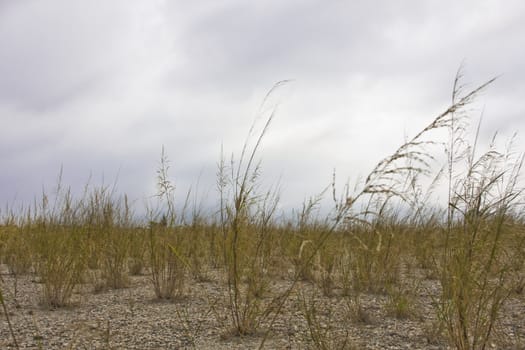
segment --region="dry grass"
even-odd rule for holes
[[[361,300],[375,294],[388,317],[416,320],[423,317],[422,286],[431,280],[440,285],[440,290],[424,294],[432,298],[434,329],[441,329],[448,342],[459,349],[483,349],[499,339],[501,311],[508,299],[523,292],[525,248],[524,219],[521,215],[522,189],[519,185],[523,157],[493,148],[477,156],[475,144],[468,143],[464,132],[467,128],[465,108],[491,81],[463,95],[458,73],[451,106],[419,133],[377,164],[352,194],[347,185],[338,198],[335,179],[325,192],[305,202],[300,214],[286,222],[274,219],[280,195],[277,188],[261,189],[261,166],[258,153],[276,111],[273,107],[268,114],[261,113],[251,129],[238,160],[219,160],[217,181],[219,209],[217,216],[204,217],[195,205],[190,219],[175,210],[174,184],[169,177],[169,161],[163,149],[157,175],[158,189],[156,210],[149,207],[147,220],[135,219],[126,197],[118,197],[108,188],[87,188],[82,198],[74,199],[59,181],[52,200],[44,192],[41,202],[19,214],[6,217],[0,229],[0,258],[13,276],[35,273],[42,282],[41,301],[45,306],[56,308],[71,304],[72,294],[80,283],[90,282],[96,291],[128,287],[130,276],[144,273],[150,277],[152,290],[159,299],[178,299],[186,295],[189,280],[217,282],[225,293],[208,293],[205,297],[225,337],[259,335],[261,349],[291,303],[296,302],[309,332],[308,346],[319,349],[354,348],[347,328],[375,322]],[[428,150],[444,144],[428,138],[437,129],[449,130],[450,138],[446,145],[448,162],[425,192],[419,184],[422,177],[431,175],[436,157]],[[449,184],[447,208],[424,207],[439,181]],[[321,200],[332,189],[333,209],[323,220],[313,217]],[[314,289],[312,294],[298,293],[297,285],[307,283]],[[267,111],[266,101],[286,82],[281,82],[270,91],[260,111]],[[181,310],[174,316],[190,324],[189,315]],[[11,326],[4,296],[0,295],[6,321]],[[228,317],[224,320],[216,305],[226,305]],[[335,302],[344,312],[328,312]],[[439,342],[442,337],[429,331],[429,338]],[[19,348],[14,329],[12,333],[14,348]],[[222,271],[215,280],[209,272]]]

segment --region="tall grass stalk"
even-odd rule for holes
[[[149,244],[149,263],[151,271],[151,279],[156,296],[161,299],[173,299],[181,296],[184,288],[186,276],[186,267],[176,253],[175,247],[179,245],[179,235],[176,226],[176,218],[174,196],[175,187],[171,181],[168,174],[170,166],[168,158],[163,147],[158,171],[157,172],[157,196],[161,204],[165,204],[165,212],[159,214],[149,211],[150,223],[148,228]]]
[[[487,349],[496,330],[499,313],[510,292],[511,261],[505,257],[510,255],[508,243],[514,239],[513,215],[515,215],[523,190],[519,185],[518,180],[524,160],[523,156],[512,153],[510,149],[503,153],[498,151],[493,140],[489,150],[476,156],[479,127],[473,146],[465,140],[464,126],[466,122],[463,115],[458,115],[450,128],[449,157],[449,199],[447,225],[444,231],[444,246],[439,265],[439,274],[443,292],[437,307],[438,315],[444,324],[450,339],[457,349]],[[453,102],[461,93],[460,72],[457,77],[453,96]],[[466,169],[463,173],[457,169],[463,163]]]
[[[226,271],[228,291],[228,302],[233,333],[239,335],[252,334],[258,329],[262,320],[268,316],[271,311],[268,307],[262,306],[260,298],[264,292],[268,273],[267,267],[271,235],[269,234],[273,218],[279,199],[278,190],[268,191],[266,195],[261,196],[258,192],[260,172],[260,162],[256,158],[263,139],[266,134],[277,111],[277,106],[272,107],[254,144],[250,145],[258,119],[262,117],[264,108],[276,90],[288,82],[282,80],[270,90],[264,99],[256,119],[250,129],[237,164],[233,158],[227,166],[223,155],[219,164],[217,185],[220,197],[220,218],[222,233],[224,260]]]

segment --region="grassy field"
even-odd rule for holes
[[[184,332],[187,341],[163,348],[230,348],[235,340],[239,348],[294,348],[335,349],[386,348],[454,348],[458,349],[525,348],[525,224],[523,214],[523,195],[520,178],[523,155],[504,149],[477,150],[476,141],[469,143],[466,136],[469,123],[466,108],[491,81],[469,92],[462,91],[457,76],[451,106],[427,125],[422,131],[378,163],[361,183],[339,189],[335,181],[323,193],[306,200],[294,216],[278,217],[279,191],[262,187],[259,151],[275,113],[271,112],[260,128],[252,128],[238,158],[219,160],[217,172],[217,212],[206,215],[188,200],[179,212],[169,174],[169,159],[163,150],[157,175],[159,209],[147,209],[146,219],[135,217],[126,196],[118,196],[109,189],[88,187],[79,199],[60,183],[54,195],[43,194],[39,201],[21,211],[4,213],[0,230],[0,261],[4,269],[0,291],[3,348],[26,349],[29,341],[42,348],[61,348],[47,342],[47,334],[21,335],[23,308],[16,300],[24,298],[16,288],[31,278],[39,281],[34,285],[39,315],[65,309],[73,313],[87,301],[78,303],[79,292],[87,300],[115,290],[131,290],[143,280],[151,292],[151,299],[166,300],[164,316],[179,324],[172,332]],[[140,348],[141,344],[116,345],[108,320],[107,332],[99,336],[100,348]],[[92,340],[77,333],[65,348],[96,348]],[[406,339],[394,338],[385,324],[413,327],[414,333],[407,332]],[[446,188],[445,206],[431,205],[437,188]],[[332,197],[332,209],[323,217],[318,216],[320,201]],[[441,129],[448,131],[448,141],[434,140],[428,136]],[[205,327],[196,327],[193,318],[209,314]],[[446,156],[446,162],[436,170],[436,149]],[[187,307],[198,300],[202,308],[196,313],[187,312]],[[212,327],[220,330],[210,336],[205,330]],[[299,330],[282,329],[287,322]]]

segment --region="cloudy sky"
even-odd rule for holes
[[[0,203],[13,205],[30,201],[45,188],[51,191],[62,166],[64,183],[80,190],[87,182],[111,184],[118,176],[118,190],[139,201],[155,193],[155,173],[163,144],[171,161],[170,172],[180,197],[199,180],[201,193],[213,203],[216,167],[223,144],[224,154],[239,154],[244,139],[266,93],[276,82],[286,79],[294,80],[274,93],[271,104],[279,103],[279,111],[262,148],[264,182],[281,184],[283,207],[298,207],[304,198],[322,190],[330,181],[334,167],[342,182],[364,176],[377,163],[449,105],[453,80],[459,65],[464,62],[464,82],[471,88],[497,75],[499,79],[481,95],[472,113],[475,118],[484,110],[483,138],[488,139],[497,129],[503,140],[518,131],[518,151],[525,151],[525,2],[520,0],[422,1],[220,0],[190,1],[93,0],[89,1],[53,0],[0,0]]]

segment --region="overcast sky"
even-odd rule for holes
[[[118,190],[139,202],[155,193],[155,174],[163,144],[171,161],[170,172],[180,198],[200,178],[200,192],[214,202],[216,165],[223,145],[225,154],[239,154],[247,132],[267,91],[279,80],[294,79],[272,98],[281,105],[261,152],[264,182],[281,184],[283,208],[298,207],[304,198],[322,190],[330,181],[334,167],[341,182],[365,176],[371,168],[448,106],[455,72],[464,61],[464,81],[471,88],[497,75],[499,79],[479,97],[472,114],[475,119],[484,110],[483,138],[487,139],[498,129],[503,140],[518,131],[517,151],[525,151],[525,2],[520,0],[431,1],[211,0],[207,1],[115,0],[72,1],[0,0],[0,203],[18,204],[30,201],[45,188],[51,191],[62,166],[64,183],[79,191],[87,182],[111,184],[118,175]]]

